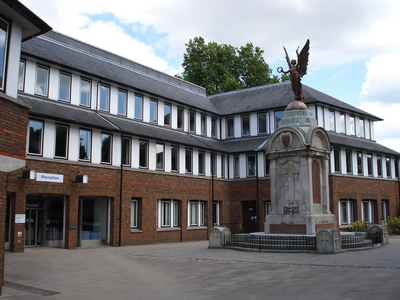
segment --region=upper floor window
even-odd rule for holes
[[[391,159],[388,157],[385,158],[386,164],[386,174],[389,179],[391,176]]]
[[[103,133],[101,135],[101,162],[104,163],[111,163],[112,151],[112,138],[111,134]]]
[[[182,107],[178,107],[177,110],[177,128],[179,129],[183,129],[184,127],[184,109]]]
[[[123,137],[122,144],[122,164],[125,166],[129,166],[131,165],[130,161],[131,153],[131,139],[126,137]]]
[[[259,134],[263,134],[268,133],[267,114],[265,113],[262,113],[258,114],[258,132]]]
[[[148,166],[148,142],[146,141],[141,141],[143,140],[139,141],[139,167],[143,168],[147,168]]]
[[[67,158],[68,150],[68,126],[56,124],[55,127],[55,151],[54,156],[58,158]]]
[[[341,112],[339,115],[338,130],[340,133],[344,133],[346,132],[345,129],[345,114]]]
[[[110,91],[110,87],[105,85],[100,84],[100,99],[99,108],[100,110],[109,111],[109,103]]]
[[[240,163],[239,157],[240,156],[234,156],[234,177],[236,178],[240,177],[240,168],[239,161]]]
[[[349,121],[349,134],[351,135],[355,135],[355,118],[354,116],[350,116]]]
[[[24,90],[25,72],[25,60],[20,60],[19,64],[19,68],[18,85],[18,89],[19,91],[23,91]]]
[[[371,137],[370,125],[370,121],[369,120],[365,120],[365,137],[366,139],[370,139]]]
[[[256,176],[256,157],[253,153],[252,155],[247,155],[247,176],[250,177]]]
[[[372,158],[372,154],[368,153],[367,154],[367,166],[368,174],[369,176],[373,176],[373,169]]]
[[[195,132],[195,114],[197,114],[193,111],[190,111],[189,114],[189,131],[194,132]]]
[[[265,157],[265,174],[266,176],[270,176],[270,161],[267,155]]]
[[[335,131],[335,112],[333,110],[329,110],[328,113],[327,127],[326,129],[328,130]]]
[[[280,111],[275,111],[275,130],[278,129],[279,122],[281,121],[284,111],[282,110]]]
[[[42,154],[43,134],[43,121],[29,120],[28,144],[28,153],[31,154],[35,154],[40,155]]]
[[[36,79],[35,94],[47,97],[48,93],[49,70],[49,69],[50,68],[38,65],[37,64],[36,75]]]
[[[163,170],[164,168],[164,144],[156,144],[156,169],[159,170]]]
[[[334,168],[336,173],[340,173],[341,171],[341,166],[340,153],[340,149],[336,148],[334,148]]]
[[[91,81],[87,79],[81,78],[80,83],[80,105],[89,106],[90,106],[91,92]]]
[[[167,103],[164,103],[164,125],[169,126],[171,126],[171,105]]]
[[[0,90],[4,90],[5,75],[6,63],[7,48],[8,36],[8,24],[4,20],[0,18]]]
[[[357,169],[358,175],[363,175],[363,156],[361,152],[357,152]]]
[[[171,171],[174,172],[178,172],[179,170],[179,148],[176,146],[172,146],[171,149]]]
[[[192,173],[192,150],[190,149],[186,149],[185,152],[185,173]]]
[[[224,178],[225,176],[225,155],[221,155],[221,178]]]
[[[211,175],[213,176],[217,175],[215,173],[216,160],[216,156],[215,154],[211,154]]]
[[[142,120],[143,102],[143,96],[139,95],[135,95],[134,112],[134,118]]]
[[[118,90],[118,114],[126,116],[127,104],[127,92],[123,90]]]
[[[67,73],[61,72],[60,71],[59,84],[59,94],[58,98],[59,100],[70,101],[70,97],[71,81],[71,75]]]
[[[365,135],[364,124],[364,120],[363,118],[359,118],[358,121],[358,128],[357,133],[359,137],[363,137],[364,139]]]
[[[198,171],[199,175],[204,175],[205,173],[205,153],[199,151],[198,154]]]
[[[248,115],[244,115],[246,116],[242,116],[242,136],[245,136],[250,135],[250,116]]]
[[[206,135],[207,133],[206,119],[206,115],[201,115],[201,133],[202,135]]]
[[[227,118],[226,120],[226,124],[227,138],[234,137],[234,118]]]
[[[346,173],[348,174],[352,174],[352,151],[350,150],[346,150]]]
[[[215,118],[211,118],[211,136],[214,138],[218,137],[217,136],[217,119]]]
[[[157,100],[153,99],[150,99],[150,117],[149,121],[152,122],[157,123]]]
[[[79,158],[81,160],[90,161],[91,155],[91,131],[89,130],[80,129],[80,139]]]
[[[382,157],[383,156],[379,155],[377,157],[377,175],[380,177],[382,177]]]

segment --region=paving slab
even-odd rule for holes
[[[397,299],[400,294],[400,239],[391,239],[390,244],[367,251],[352,251],[335,254],[252,252],[223,249],[208,249],[208,241],[115,247],[103,247],[72,250],[47,248],[29,248],[23,253],[5,253],[5,282],[2,299],[46,299],[50,300],[73,299],[284,299],[288,298],[299,299]]]

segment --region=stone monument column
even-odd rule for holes
[[[265,233],[281,233],[314,234],[320,229],[336,229],[335,217],[329,210],[329,183],[328,178],[329,168],[328,161],[331,148],[329,138],[325,130],[318,126],[310,111],[302,107],[298,109],[286,109],[278,128],[268,139],[265,151],[270,161],[270,169],[271,213],[266,217],[265,228]],[[301,101],[295,101],[302,104],[306,107]]]

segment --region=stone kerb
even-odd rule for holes
[[[209,247],[207,248],[221,248],[225,246],[226,246],[226,240],[230,238],[231,234],[231,232],[229,228],[225,227],[221,227],[215,226],[217,227],[213,227],[210,231],[209,238]]]
[[[316,237],[316,249],[318,253],[335,253],[340,252],[342,248],[341,244],[341,240],[340,233],[338,230],[334,229],[320,229],[322,230],[318,230]]]
[[[389,243],[389,239],[388,230],[386,226],[385,225],[381,225],[373,224],[368,227],[367,235],[368,233],[368,239],[371,239],[374,244],[379,243],[381,244],[385,244]]]

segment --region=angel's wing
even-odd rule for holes
[[[303,77],[307,72],[308,61],[309,55],[309,39],[307,39],[307,41],[300,53],[299,55],[298,53],[298,60],[297,69],[300,76]]]
[[[290,59],[287,52],[285,47],[283,46],[286,56],[286,59],[288,64],[289,70],[291,66],[290,62]]]

